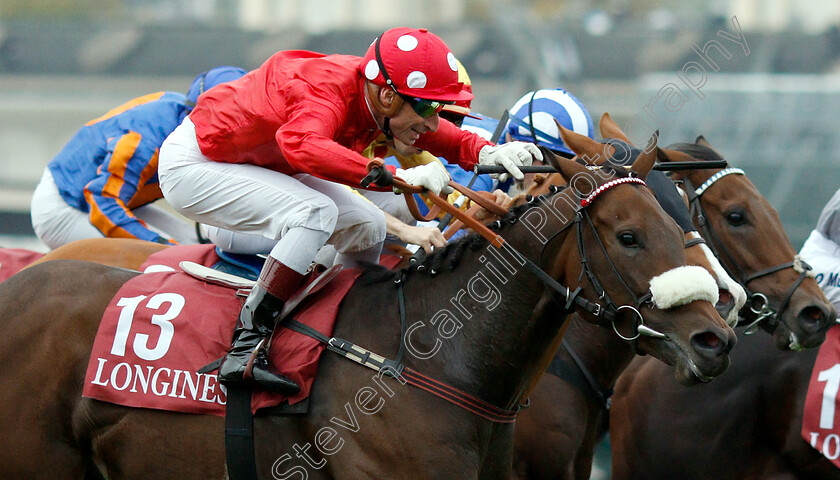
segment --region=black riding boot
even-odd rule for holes
[[[251,382],[266,390],[283,394],[295,394],[301,389],[295,382],[284,376],[271,370],[265,351],[262,347],[254,356],[255,349],[272,333],[276,320],[283,308],[284,301],[271,294],[264,285],[278,287],[277,275],[287,268],[279,262],[269,257],[257,283],[250,292],[240,313],[239,321],[233,335],[232,346],[220,366],[218,380],[225,385],[238,385]],[[298,284],[300,274],[289,270],[294,277],[291,283]],[[245,377],[252,357],[254,358],[249,378]]]

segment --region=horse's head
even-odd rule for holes
[[[719,288],[719,298],[715,307],[730,326],[735,326],[738,320],[738,313],[745,304],[746,300],[746,294],[742,286],[728,274],[697,231],[685,232],[686,257],[689,265],[698,265],[708,270],[717,281]],[[600,119],[599,128],[603,138],[618,139],[630,145],[630,141],[615,121],[605,112]],[[679,208],[679,212],[674,213],[669,211],[672,216],[679,215],[684,219],[684,223],[691,223],[688,215],[689,203],[687,197],[683,195],[684,210],[673,202],[668,206],[672,209]],[[656,193],[665,197],[668,192]],[[668,181],[668,189],[673,185]],[[660,198],[661,203],[668,200]],[[671,190],[672,197],[676,197]]]
[[[576,242],[564,242],[562,247],[551,248],[550,238],[543,255],[555,263],[546,267],[547,271],[563,272],[560,279],[568,285],[581,287],[581,296],[601,304],[613,313],[611,318],[596,314],[589,309],[577,308],[577,313],[585,320],[614,329],[617,334],[632,342],[639,353],[648,353],[676,367],[677,379],[686,384],[709,380],[724,371],[729,364],[728,353],[736,342],[734,333],[713,307],[717,299],[718,285],[708,272],[700,268],[687,266],[682,233],[674,221],[662,210],[653,194],[642,182],[651,169],[656,158],[656,135],[645,151],[634,150],[634,159],[616,159],[616,149],[612,145],[595,141],[561,128],[563,139],[581,160],[592,165],[600,163],[600,168],[590,168],[577,162],[548,155],[548,160],[558,171],[571,197],[580,205],[575,215]],[[557,201],[549,199],[545,203],[556,206]]]
[[[742,284],[749,294],[747,304],[741,311],[742,321],[773,333],[778,347],[782,349],[797,349],[817,346],[824,340],[826,331],[835,322],[836,312],[809,273],[809,267],[800,261],[786,235],[777,213],[739,168],[711,168],[675,172],[675,180],[682,181],[691,204],[693,221],[727,270]],[[701,135],[694,143],[680,143],[659,150],[659,160],[666,161],[723,160]]]

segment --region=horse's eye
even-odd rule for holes
[[[631,232],[620,232],[617,237],[619,241],[624,247],[630,248],[639,247],[636,236]]]
[[[746,215],[740,211],[732,211],[726,214],[726,219],[729,224],[733,226],[739,226],[747,223]]]

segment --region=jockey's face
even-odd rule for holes
[[[408,101],[406,101],[389,88],[378,88],[378,96],[377,103],[384,109],[376,111],[377,121],[382,125],[385,118],[383,114],[386,111],[396,109],[396,113],[390,115],[389,126],[395,139],[407,147],[412,147],[421,134],[438,130],[440,118],[437,113],[424,118],[419,115]]]
[[[407,157],[419,154],[422,150],[416,147],[407,145],[395,138],[393,138],[390,143],[392,143],[392,147],[400,154]]]
[[[402,105],[397,114],[391,117],[390,126],[394,138],[407,146],[413,146],[420,135],[429,132],[433,132],[438,129],[440,119],[437,113],[425,118],[417,114],[408,102],[402,102]]]

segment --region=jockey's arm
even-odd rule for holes
[[[173,240],[162,237],[134,215],[130,208],[145,205],[163,196],[155,182],[149,182],[151,175],[147,174],[156,168],[157,145],[137,132],[128,131],[124,136],[109,140],[109,151],[96,177],[85,185],[84,194],[89,210],[89,220],[105,237],[132,238],[173,245],[178,243]]]
[[[432,253],[432,247],[436,248],[440,248],[446,245],[446,240],[441,232],[437,227],[414,226],[404,223],[386,212],[383,212],[386,218],[386,225],[388,234],[397,236],[400,240],[408,244],[420,245],[427,253]]]

